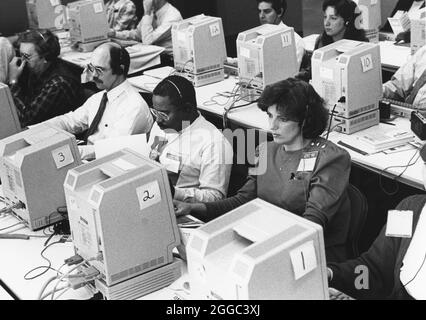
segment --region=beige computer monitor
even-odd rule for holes
[[[0,139],[2,139],[10,136],[21,131],[21,127],[14,102],[12,97],[8,86],[0,82]]]

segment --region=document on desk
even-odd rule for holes
[[[141,91],[149,93],[152,93],[154,89],[158,84],[161,80],[162,79],[155,78],[146,75],[142,75],[140,76],[132,77],[128,78],[129,83],[130,82],[132,86]]]
[[[146,140],[146,134],[139,134],[137,135],[133,135],[104,139],[95,141],[94,145],[96,158],[99,158],[120,150],[124,148],[128,148],[144,156],[149,157],[150,149]]]

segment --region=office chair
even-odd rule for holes
[[[365,196],[358,188],[351,184],[349,184],[348,189],[348,193],[351,204],[351,218],[348,239],[347,245],[349,254],[348,258],[354,258],[359,256],[359,241],[366,219],[368,211],[368,207],[367,200]]]

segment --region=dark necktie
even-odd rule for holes
[[[426,69],[415,84],[411,92],[408,97],[407,97],[405,102],[410,104],[414,104],[413,103],[420,89],[425,85],[426,85]]]
[[[96,114],[89,128],[86,133],[85,139],[85,143],[87,144],[88,138],[97,131],[100,122],[104,113],[108,100],[107,93],[105,92],[102,98],[100,105]]]

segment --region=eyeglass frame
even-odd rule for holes
[[[98,76],[102,76],[104,73],[105,72],[109,70],[108,68],[98,67],[100,66],[95,66],[91,63],[88,63],[86,66],[86,70],[93,74],[96,72],[96,73]]]
[[[150,107],[149,109],[152,115],[156,118],[161,118],[165,121],[168,121],[170,118],[170,116],[164,112],[156,110],[154,107]]]

